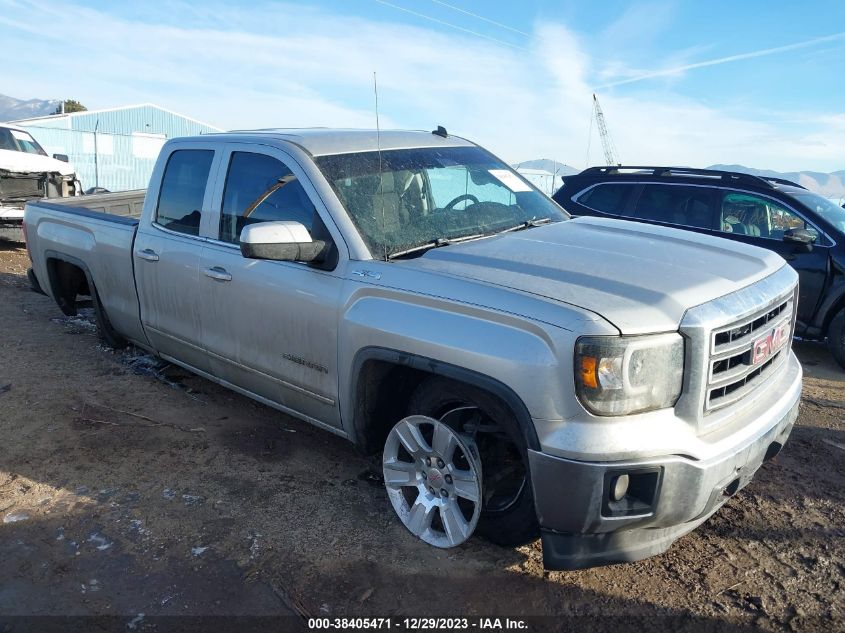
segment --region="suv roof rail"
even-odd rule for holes
[[[741,172],[682,167],[668,167],[625,165],[616,166],[596,166],[585,169],[578,175],[606,175],[621,174],[627,172],[630,176],[639,173],[646,173],[651,176],[656,177],[688,176],[723,180],[738,183],[745,183],[759,187],[774,188],[777,183],[804,188],[796,183],[784,179],[768,177],[763,177]]]
[[[772,183],[783,185],[791,186],[803,189],[807,188],[796,182],[787,179],[767,176],[763,176],[764,180],[766,180]]]

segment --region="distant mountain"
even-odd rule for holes
[[[535,159],[511,165],[516,169],[534,169],[546,171],[552,174],[556,174],[560,176],[565,176],[575,174],[580,171],[568,165],[549,159]]]
[[[44,100],[34,99],[24,100],[0,94],[0,121],[10,121],[27,118],[49,115],[53,113],[62,101],[57,99],[53,100]]]
[[[793,181],[812,191],[829,198],[838,198],[845,197],[845,170],[828,173],[810,171],[790,172],[778,172],[770,170],[751,168],[740,165],[731,165],[717,164],[707,168],[729,171],[735,171],[760,176],[781,178]]]
[[[706,167],[709,169],[741,172],[759,176],[780,178],[796,182],[811,191],[832,199],[845,199],[845,169],[829,173],[811,171],[785,172],[753,168],[737,164],[717,164]],[[512,166],[519,169],[543,170],[550,173],[554,172],[556,167],[559,176],[566,176],[579,173],[577,169],[565,164],[559,163],[549,159],[538,159],[521,162]],[[559,186],[559,182],[555,179],[555,183]]]

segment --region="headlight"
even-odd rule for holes
[[[684,339],[677,333],[650,336],[582,337],[576,342],[575,357],[575,375],[576,391],[580,401],[593,414],[603,416],[624,415],[674,406],[682,390],[684,353]]]

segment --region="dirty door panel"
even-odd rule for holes
[[[203,242],[199,236],[200,221],[214,152],[210,150],[189,150],[175,150],[169,158],[164,172],[153,221],[139,226],[133,254],[136,280],[141,308],[141,319],[150,342],[159,353],[172,357],[202,371],[208,371],[208,362],[201,343],[199,264]]]
[[[226,178],[221,192],[219,240],[208,242],[203,250],[200,266],[204,347],[208,350],[213,373],[235,385],[273,401],[289,409],[333,426],[339,426],[337,399],[337,302],[342,281],[330,271],[323,271],[302,263],[256,260],[243,258],[238,245],[238,234],[245,224],[275,220],[296,220],[310,229],[319,218],[309,196],[298,177],[283,160],[284,154],[270,155],[277,150],[267,149],[268,154],[239,150],[234,145],[222,159]],[[286,184],[255,205],[283,177]]]

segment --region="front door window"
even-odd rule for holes
[[[221,211],[219,240],[238,244],[240,233],[245,225],[261,222],[291,220],[302,224],[311,233],[316,212],[302,185],[287,166],[275,158],[262,154],[246,152],[233,152],[229,166]]]
[[[736,192],[726,194],[723,199],[721,210],[720,229],[723,232],[782,241],[786,230],[802,229],[807,230],[818,240],[818,233],[816,229],[807,223],[798,215],[773,200],[750,194]]]

